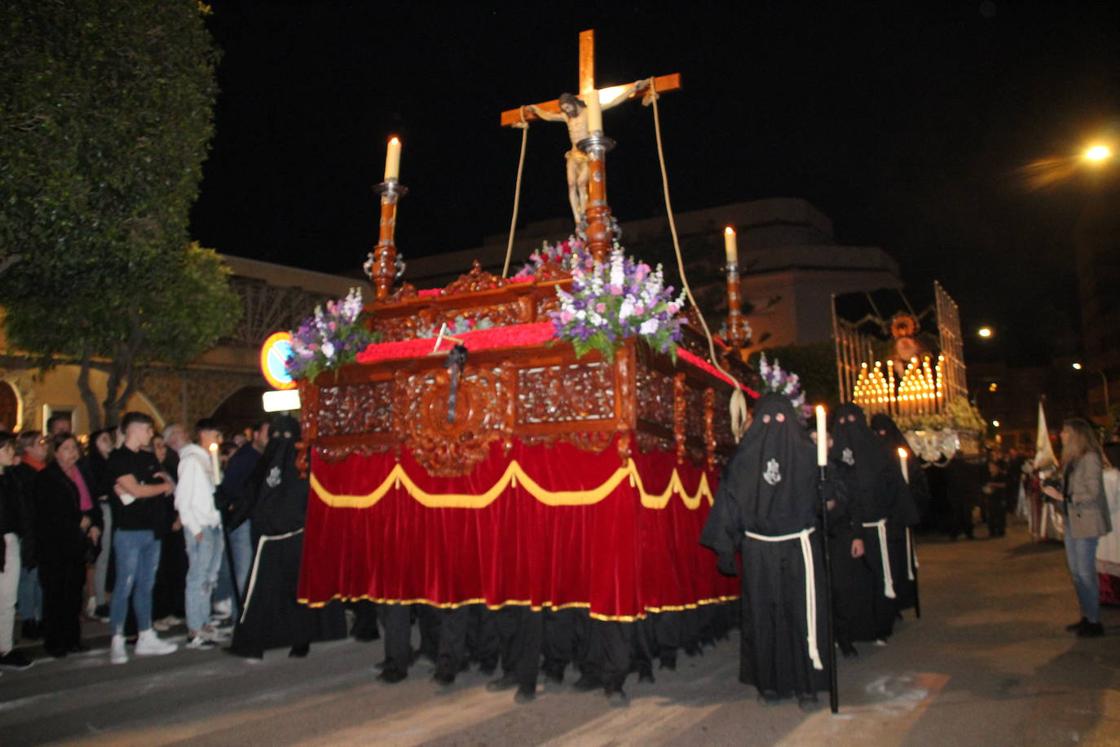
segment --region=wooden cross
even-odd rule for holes
[[[585,30],[580,32],[579,41],[579,96],[595,89],[594,62],[594,30]],[[681,87],[679,73],[654,77],[653,87],[655,92],[660,93],[677,90]],[[523,108],[518,108],[502,112],[500,121],[502,126],[512,126],[521,122]],[[551,100],[536,105],[543,110],[554,113],[560,113],[559,100]],[[524,116],[528,122],[539,118],[525,107]],[[631,97],[641,95],[642,92],[634,92]]]

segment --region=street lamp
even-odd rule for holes
[[[1093,164],[1101,164],[1111,159],[1113,155],[1111,147],[1106,144],[1098,143],[1089,146],[1082,152],[1082,159],[1087,162]]]
[[[1097,369],[1091,369],[1101,376],[1105,415],[1105,419],[1109,418],[1110,410],[1109,385],[1107,377],[1103,370]],[[1072,368],[1077,371],[1088,370],[1084,368],[1081,362],[1072,362]]]

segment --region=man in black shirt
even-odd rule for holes
[[[128,656],[125,648],[124,627],[130,596],[139,632],[136,648],[136,655],[160,655],[174,652],[178,646],[160,640],[152,628],[152,592],[161,549],[158,533],[166,520],[164,501],[159,499],[173,490],[173,482],[152,453],[144,450],[152,440],[155,425],[149,416],[138,412],[129,412],[124,417],[120,426],[125,438],[123,445],[111,453],[108,462],[108,475],[114,486],[110,498],[113,512],[115,567],[116,575],[110,611],[110,622],[113,635],[109,660],[115,664],[128,662]]]

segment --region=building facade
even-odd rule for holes
[[[149,413],[161,427],[168,422],[192,423],[203,417],[215,417],[229,428],[239,429],[261,416],[261,396],[267,387],[259,371],[259,348],[268,335],[279,330],[291,329],[325,299],[343,296],[355,285],[365,288],[367,284],[358,280],[232,256],[222,256],[232,270],[231,283],[241,302],[240,322],[231,334],[186,367],[150,366],[144,371],[142,388],[130,399],[127,408]],[[80,366],[63,363],[41,371],[34,358],[9,349],[0,326],[0,425],[10,429],[44,429],[49,416],[56,413],[69,413],[75,433],[88,433],[91,420],[76,385]],[[106,373],[91,371],[91,385],[100,402],[106,391]]]

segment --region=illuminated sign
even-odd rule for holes
[[[286,369],[286,362],[292,354],[291,340],[293,336],[288,332],[276,332],[267,338],[261,348],[260,355],[260,367],[265,380],[276,390],[287,390],[296,388],[296,384]]]

